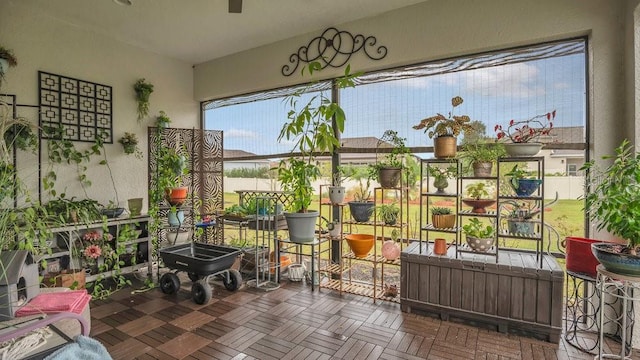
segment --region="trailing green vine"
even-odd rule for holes
[[[149,101],[150,95],[153,91],[153,87],[154,87],[151,83],[147,83],[144,78],[140,78],[142,79],[138,79],[134,85],[134,89],[136,93],[138,120],[139,123],[144,117],[148,116],[149,110]]]

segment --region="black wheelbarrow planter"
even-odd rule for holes
[[[198,304],[206,304],[211,300],[212,290],[209,284],[211,277],[217,277],[221,279],[226,289],[230,291],[235,291],[242,285],[242,275],[236,270],[230,268],[237,257],[242,251],[236,248],[216,245],[193,243],[172,246],[160,250],[160,255],[166,267],[176,271],[165,273],[160,279],[160,287],[163,293],[170,294],[177,292],[180,287],[180,280],[176,274],[181,271],[187,272],[189,277],[193,282],[191,292],[193,301]]]

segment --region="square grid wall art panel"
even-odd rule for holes
[[[97,136],[102,136],[105,143],[113,143],[112,112],[112,87],[87,81],[39,71],[39,91],[40,125],[43,130],[43,138],[60,137],[73,141],[94,142]]]

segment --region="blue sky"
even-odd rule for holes
[[[487,124],[487,134],[493,136],[494,124],[505,124],[511,119],[527,119],[556,109],[557,115],[554,126],[584,126],[586,114],[585,54],[566,56],[431,76],[358,86],[354,89],[345,89],[341,94],[341,104],[347,115],[344,137],[381,136],[386,129],[393,129],[406,138],[408,146],[429,146],[433,142],[423,133],[410,128],[422,119],[440,112],[446,116],[451,109],[451,98],[458,95],[464,98],[464,103],[455,109],[454,115],[468,115],[474,120],[479,120]],[[205,113],[207,128],[224,131],[224,148],[243,150],[257,154],[287,153],[291,147],[288,143],[278,144],[276,140],[280,129],[287,118],[288,104],[280,99],[263,101],[209,110]]]

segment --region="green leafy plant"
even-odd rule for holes
[[[5,59],[10,67],[14,67],[18,65],[17,59],[14,54],[13,51],[2,46],[0,46],[0,59]]]
[[[312,184],[321,174],[316,159],[317,153],[331,153],[341,145],[335,133],[344,131],[345,114],[338,104],[333,102],[323,92],[311,98],[306,104],[299,104],[300,95],[305,91],[301,91],[287,98],[287,103],[291,109],[288,113],[288,120],[282,127],[278,137],[279,142],[285,140],[293,142],[292,156],[281,161],[278,168],[278,177],[284,191],[292,193],[295,197],[288,210],[292,212],[307,212],[308,208],[311,203],[314,192]],[[353,78],[358,74],[350,74],[350,68],[348,65],[343,76],[335,81],[338,88],[354,86]],[[312,62],[306,67],[310,74],[321,69],[320,63]],[[297,151],[298,157],[294,157]]]
[[[150,95],[153,91],[154,86],[150,83],[146,82],[144,78],[140,78],[142,79],[138,79],[134,85],[134,90],[136,94],[138,121],[142,120],[142,119],[148,115],[149,111],[150,99]]]
[[[66,198],[64,193],[62,193],[59,198],[50,200],[44,207],[47,211],[47,214],[56,216],[61,223],[82,223],[86,224],[94,222],[97,220],[102,219],[101,208],[102,206],[95,200],[89,199],[77,200],[73,197],[69,199]]]
[[[409,149],[405,147],[406,138],[399,137],[396,131],[392,130],[386,130],[381,138],[378,140],[376,148],[377,150],[385,147],[390,144],[392,148],[391,152],[385,155],[383,159],[375,164],[371,165],[377,169],[382,168],[402,168],[403,166],[405,156],[410,153]]]
[[[433,177],[434,181],[438,181],[455,178],[457,173],[457,169],[455,165],[452,164],[446,167],[430,166],[429,165],[428,170],[429,175]]]
[[[173,148],[161,147],[159,150],[159,155],[157,159],[158,163],[157,163],[159,175],[158,180],[158,186],[162,189],[172,188],[181,184],[184,176],[188,174],[187,157]]]
[[[585,196],[585,209],[590,220],[596,222],[598,230],[605,230],[628,241],[628,252],[633,255],[637,255],[637,248],[640,244],[640,152],[634,152],[633,146],[625,139],[615,150],[616,156],[604,156],[603,159],[613,159],[612,163],[604,169],[592,161],[585,163],[580,170],[587,172],[587,182],[588,190]]]
[[[467,143],[461,146],[462,151],[456,156],[460,159],[466,160],[470,164],[477,162],[495,162],[500,158],[506,156],[506,152],[503,144],[501,143],[489,142],[485,140],[480,140],[476,142]]]
[[[473,132],[474,128],[470,124],[471,120],[469,116],[465,115],[461,115],[459,116],[453,115],[455,108],[463,103],[462,97],[456,96],[451,99],[452,109],[446,117],[438,112],[436,115],[421,120],[417,125],[413,126],[413,129],[419,130],[423,130],[430,138],[448,136],[456,137],[462,132]]]
[[[472,199],[480,200],[481,199],[488,199],[492,198],[490,195],[490,187],[484,182],[478,182],[471,184],[467,185],[465,189],[468,197]]]
[[[136,158],[141,159],[142,157],[142,152],[138,148],[138,140],[137,135],[133,133],[125,132],[124,136],[117,141],[123,145],[124,150],[125,154],[135,154]]]
[[[161,110],[156,118],[156,126],[161,129],[167,128],[171,122],[170,118],[168,116],[165,112]]]
[[[524,201],[520,202],[516,201],[505,201],[502,205],[506,210],[506,218],[514,220],[528,220],[534,217],[541,210],[536,210],[534,202],[528,202]]]
[[[10,162],[13,146],[22,151],[31,150],[35,151],[37,149],[38,141],[37,135],[33,131],[34,127],[27,119],[13,116],[13,109],[5,102],[0,100],[0,136],[0,157],[3,161]]]
[[[13,53],[13,51],[2,46],[0,46],[0,59],[3,59],[7,61],[8,67],[14,67],[18,65],[17,59]],[[3,79],[4,81],[4,74],[6,73],[7,69],[2,67],[0,64],[0,85]]]
[[[519,188],[519,180],[524,179],[528,179],[533,178],[533,174],[531,171],[521,168],[519,164],[515,164],[511,170],[504,175],[510,177],[509,181],[512,186],[515,190]]]
[[[400,212],[399,206],[394,202],[393,203],[385,204],[384,203],[376,206],[374,210],[378,218],[382,220],[385,224],[392,225],[397,222],[397,218]]]
[[[370,200],[371,196],[371,180],[373,175],[367,167],[363,166],[350,166],[346,167],[343,167],[344,173],[346,177],[358,182],[358,184],[353,195],[354,201],[361,202],[365,202]]]
[[[226,208],[225,207],[223,214],[226,216],[243,217],[249,214],[249,213],[245,207],[238,204],[234,204],[230,206]]]
[[[440,207],[432,207],[431,210],[431,214],[434,215],[448,215],[452,214],[452,210],[450,208]]]
[[[464,233],[469,236],[481,239],[489,238],[493,237],[495,233],[495,229],[490,225],[485,225],[477,218],[471,218],[468,224],[462,226]]]

